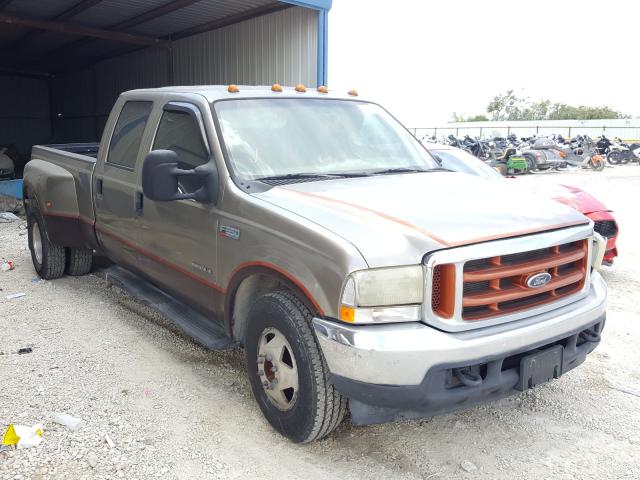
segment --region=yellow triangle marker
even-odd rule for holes
[[[17,445],[19,441],[20,437],[17,434],[13,425],[14,424],[10,424],[4,434],[2,440],[2,444],[5,445]]]

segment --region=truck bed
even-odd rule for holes
[[[99,147],[99,142],[93,142],[91,143],[80,143],[58,144],[50,144],[38,146],[39,147],[45,147],[50,149],[59,150],[64,152],[77,154],[94,158],[97,158]]]
[[[98,151],[98,143],[76,143],[74,144],[37,145],[32,148],[31,160],[27,165],[26,169],[41,169],[46,172],[50,182],[55,180],[58,185],[56,190],[51,184],[46,190],[57,193],[58,201],[53,203],[60,206],[77,204],[74,207],[60,213],[74,214],[87,220],[93,220],[94,216],[92,196],[92,177]]]

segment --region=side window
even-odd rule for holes
[[[179,159],[178,167],[182,169],[191,169],[209,162],[209,155],[205,146],[201,131],[195,120],[187,112],[173,111],[165,111],[161,118],[152,150],[172,150],[178,155]],[[203,185],[201,179],[194,177],[179,177],[179,184],[184,193],[193,193]]]
[[[111,140],[107,158],[107,162],[113,164],[122,166],[133,169],[137,159],[142,138],[149,116],[153,106],[153,102],[143,101],[131,101],[125,103],[118,118]]]

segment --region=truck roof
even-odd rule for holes
[[[321,98],[350,99],[362,99],[358,96],[350,95],[347,90],[335,90],[329,89],[328,93],[321,93],[314,87],[307,87],[305,92],[297,92],[294,87],[290,87],[282,86],[282,92],[272,91],[272,86],[256,86],[236,85],[239,91],[234,93],[229,93],[229,85],[204,85],[200,86],[172,86],[156,88],[131,90],[122,94],[128,96],[143,93],[163,92],[164,93],[169,92],[189,94],[199,94],[203,96],[210,102],[221,99],[232,98],[248,98],[263,97],[267,98],[286,97],[296,98],[303,96]]]

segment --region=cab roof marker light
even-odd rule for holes
[[[227,90],[228,90],[229,93],[237,93],[240,91],[238,86],[234,84],[230,84],[232,85],[229,85]]]
[[[322,93],[324,94],[328,93],[328,88],[326,86],[322,85],[318,87],[317,90],[318,93]]]
[[[358,94],[357,90],[353,89],[352,89],[348,91],[348,95],[353,96],[358,96]]]
[[[271,87],[271,91],[276,92],[281,92],[283,91],[283,87],[279,84],[278,83],[274,83]]]
[[[297,84],[295,87],[295,91],[299,93],[305,93],[306,91],[306,87],[302,84]]]

